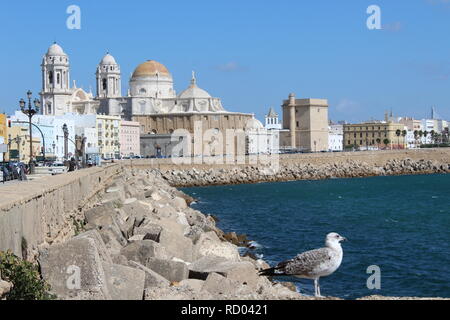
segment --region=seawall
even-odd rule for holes
[[[105,188],[122,170],[119,164],[111,164],[100,168],[93,168],[57,176],[49,176],[38,180],[25,182],[1,187],[0,192],[0,251],[12,250],[17,256],[22,257],[24,252],[32,261],[37,252],[38,244],[60,242],[73,236],[75,229],[74,221],[83,219],[82,214],[83,209],[97,193]]]
[[[182,187],[218,185],[269,182],[276,182],[302,180],[315,180],[337,178],[347,178],[381,176],[450,173],[450,149],[424,149],[422,150],[414,150],[359,152],[309,154],[282,155],[273,160],[279,164],[274,170],[267,165],[245,164],[190,164],[174,165],[170,159],[160,160],[143,160],[133,161],[133,167],[143,169],[148,168],[150,163],[152,168],[157,168],[165,179],[173,186]]]

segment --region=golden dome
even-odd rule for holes
[[[134,78],[137,77],[144,77],[155,76],[158,72],[160,76],[161,75],[166,76],[170,76],[170,74],[168,70],[165,66],[158,62],[153,60],[150,60],[146,62],[139,65],[135,70],[132,77]]]

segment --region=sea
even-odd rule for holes
[[[351,299],[374,295],[402,297],[450,297],[450,175],[416,175],[405,176],[309,181],[187,188],[181,190],[197,199],[193,208],[219,218],[218,227],[227,232],[233,231],[239,234],[245,234],[252,242],[254,249],[241,249],[242,253],[247,250],[273,265],[293,257],[302,252],[324,246],[325,235],[334,231],[349,239],[343,243],[344,257],[341,267],[332,275],[320,280],[322,295]],[[314,295],[313,281],[288,277],[275,280],[295,282],[300,293],[307,295]]]

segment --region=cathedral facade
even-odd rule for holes
[[[42,89],[41,96],[44,115],[61,116],[68,113],[73,114],[89,115],[93,114],[115,116],[125,121],[133,121],[139,123],[142,150],[147,150],[155,147],[163,137],[169,138],[177,129],[183,129],[193,134],[200,125],[202,132],[213,131],[224,137],[228,130],[233,130],[247,132],[257,132],[258,139],[249,139],[262,142],[260,123],[252,114],[232,112],[225,110],[220,99],[212,96],[198,85],[194,71],[186,89],[179,94],[175,91],[173,77],[165,65],[153,60],[149,60],[138,65],[134,71],[129,81],[129,87],[125,96],[122,95],[122,88],[121,69],[115,58],[108,53],[102,58],[96,70],[96,94],[86,92],[81,88],[77,88],[75,80],[71,86],[69,57],[59,45],[54,43],[48,50],[43,59],[42,66]],[[267,147],[253,146],[250,142],[247,153],[264,153]]]
[[[112,55],[108,53],[104,56],[97,67],[96,74],[96,95],[76,87],[75,81],[71,86],[69,57],[58,44],[53,43],[43,58],[42,66],[42,89],[41,96],[44,115],[63,115],[67,113],[86,114],[103,114],[113,116],[119,116],[123,119],[141,122],[141,134],[168,134],[178,129],[192,129],[194,121],[203,121],[206,129],[245,129],[249,121],[254,117],[250,114],[230,112],[225,110],[220,99],[213,97],[206,91],[199,87],[194,72],[188,88],[179,94],[175,91],[173,78],[166,66],[152,59],[139,65],[134,71],[129,81],[129,87],[126,96],[122,96],[122,83],[120,66]]]

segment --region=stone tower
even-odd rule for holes
[[[70,111],[70,98],[72,94],[72,91],[70,87],[70,72],[69,57],[57,43],[50,46],[45,56],[41,65],[42,69],[42,87],[41,98],[43,114],[46,115],[61,115]]]
[[[97,98],[116,98],[121,97],[121,75],[120,66],[116,62],[113,56],[107,53],[103,58],[97,68],[96,76],[97,82]]]

